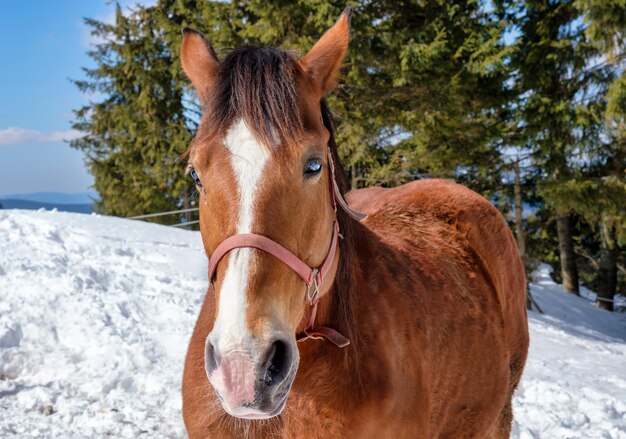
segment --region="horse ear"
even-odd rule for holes
[[[323,35],[309,52],[302,58],[301,63],[312,82],[316,87],[321,97],[332,90],[336,83],[339,71],[345,55],[348,49],[349,39],[349,24],[352,11],[351,8],[346,8],[333,26]]]
[[[183,31],[183,39],[181,49],[181,62],[184,72],[191,81],[200,99],[204,103],[213,84],[218,68],[219,63],[216,55],[213,49],[203,34],[195,30],[186,27]]]

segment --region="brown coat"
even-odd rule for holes
[[[204,341],[210,330],[213,311],[212,295],[207,295],[192,338],[187,358],[184,381],[184,414],[191,438],[197,438],[258,437],[311,438],[504,438],[510,435],[512,394],[520,379],[529,343],[525,305],[525,276],[513,237],[501,215],[486,199],[459,185],[441,180],[425,180],[411,183],[394,189],[366,189],[349,193],[348,198],[352,207],[369,215],[362,225],[355,224],[356,266],[356,340],[344,351],[325,341],[310,341],[300,345],[300,367],[284,412],[276,418],[261,422],[237,420],[223,413],[207,382],[203,363]]]

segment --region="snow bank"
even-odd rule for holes
[[[160,438],[185,436],[180,413],[180,381],[186,346],[207,284],[207,263],[198,233],[114,218],[56,212],[0,211],[0,437],[73,438],[97,437]],[[626,438],[626,316],[595,309],[587,300],[566,295],[550,279],[545,267],[540,268],[532,293],[547,314],[530,313],[531,352],[522,386],[516,395],[514,438]]]
[[[184,355],[206,285],[207,261],[202,249],[199,234],[156,225],[114,218],[56,212],[0,211],[0,437],[68,437],[184,437],[180,411],[180,380]]]

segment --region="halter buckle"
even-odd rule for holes
[[[311,277],[311,281],[308,285],[307,290],[307,299],[312,306],[319,293],[319,283],[318,278],[319,270],[320,269],[316,268],[312,270]]]

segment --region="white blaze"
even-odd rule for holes
[[[245,319],[247,305],[246,298],[252,249],[247,248],[233,250],[229,254],[229,261],[220,292],[219,310],[212,334],[213,342],[220,351],[224,352],[243,348],[242,341],[248,337],[248,330]],[[232,125],[225,136],[225,145],[231,153],[231,163],[238,187],[239,199],[239,212],[236,233],[252,233],[252,225],[254,212],[255,198],[265,163],[269,157],[269,151],[257,141],[243,120],[239,120]]]

